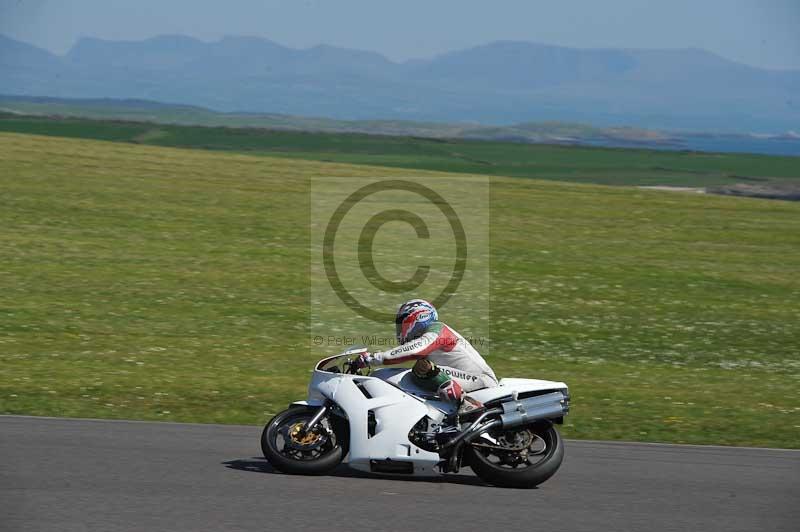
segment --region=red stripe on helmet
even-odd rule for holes
[[[429,312],[429,309],[422,308],[412,312],[411,314],[404,319],[401,325],[401,338],[406,339],[408,334],[418,320],[419,315],[425,312]]]

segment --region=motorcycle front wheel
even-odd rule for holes
[[[478,476],[485,481],[496,486],[519,488],[532,488],[542,483],[554,475],[562,463],[564,455],[564,443],[554,426],[548,423],[519,429],[491,431],[470,444],[468,451],[469,465]]]
[[[273,467],[287,474],[318,475],[328,472],[336,467],[346,455],[349,433],[347,421],[329,414],[322,418],[313,430],[306,432],[305,427],[319,408],[297,405],[290,408],[276,415],[265,427],[261,436],[261,446],[265,457]]]

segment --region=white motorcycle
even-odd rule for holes
[[[358,369],[356,360],[366,349],[356,348],[322,360],[316,365],[309,387],[308,400],[292,403],[288,409],[276,415],[264,428],[260,441],[264,455],[277,470],[294,474],[324,474],[346,460],[350,467],[361,471],[409,476],[426,476],[458,472],[460,467],[468,466],[483,480],[494,485],[508,487],[533,487],[547,480],[558,470],[564,455],[564,444],[553,424],[561,424],[569,409],[569,393],[565,383],[531,379],[501,378],[498,386],[466,393],[460,405],[444,401],[415,385],[409,369],[401,368]]]

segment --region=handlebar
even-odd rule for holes
[[[355,348],[336,355],[325,358],[319,361],[315,367],[315,370],[339,372],[339,366],[344,374],[358,374],[358,368],[354,361],[353,354],[357,358],[360,354],[368,352],[367,348]]]
[[[359,371],[364,368],[358,366],[357,362],[358,358],[350,360],[347,360],[342,364],[346,374],[356,375],[360,375]],[[369,369],[372,367],[368,364],[367,364],[366,368]]]

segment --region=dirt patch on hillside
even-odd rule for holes
[[[706,193],[706,189],[702,187],[685,187],[679,186],[657,185],[652,185],[648,186],[639,186],[638,188],[651,190],[670,191],[674,192],[695,193],[701,194]]]
[[[765,199],[774,199],[792,201],[800,201],[800,182],[794,183],[761,183],[757,184],[741,183],[711,187],[707,188],[708,193],[723,195],[760,198]]]

